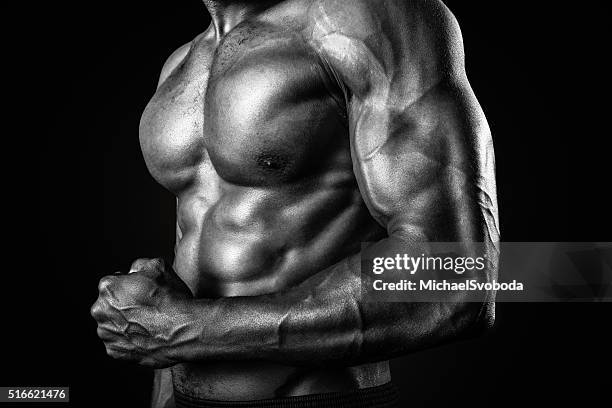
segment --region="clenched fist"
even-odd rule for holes
[[[113,275],[102,278],[99,284],[99,295],[91,310],[91,315],[98,323],[97,334],[104,342],[108,354],[114,358],[138,362],[143,365],[159,368],[168,367],[180,361],[179,354],[180,346],[188,341],[190,316],[188,302],[193,297],[188,288],[170,268],[166,269],[162,259],[139,259],[133,263],[128,275]]]

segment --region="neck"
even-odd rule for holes
[[[203,0],[204,4],[209,12],[217,40],[221,39],[224,35],[241,22],[283,0]]]

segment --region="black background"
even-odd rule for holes
[[[151,377],[149,370],[114,361],[106,356],[88,309],[96,297],[96,283],[101,276],[127,267],[135,257],[171,256],[174,237],[174,198],[148,176],[138,145],[139,117],[154,90],[162,64],[172,51],[206,29],[209,19],[204,6],[197,0],[158,3],[151,1],[128,1],[33,3],[20,13],[25,22],[7,38],[22,52],[8,55],[6,61],[20,72],[4,78],[4,83],[22,90],[17,114],[5,118],[5,138],[24,144],[18,150],[5,146],[4,159],[13,163],[6,179],[17,183],[6,188],[5,200],[18,208],[6,213],[7,223],[17,224],[16,232],[5,235],[16,246],[6,253],[7,276],[19,278],[19,283],[4,284],[2,385],[70,385],[72,406],[147,406]],[[598,20],[604,11],[553,2],[452,1],[446,2],[461,23],[466,49],[468,76],[491,125],[495,141],[502,236],[504,241],[609,241],[609,200],[603,193],[610,183],[605,144],[610,132],[598,128],[608,114],[594,97],[605,94],[604,51],[599,45],[607,28]],[[604,386],[609,384],[612,304],[498,304],[496,328],[485,337],[410,355],[393,362],[393,376],[407,406],[509,406],[540,403],[546,406],[603,406]]]

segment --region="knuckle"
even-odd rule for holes
[[[129,353],[121,347],[119,346],[118,348],[117,344],[111,345],[111,343],[107,343],[105,346],[106,350],[106,354],[112,358],[117,359],[125,359],[129,357]]]
[[[142,268],[151,269],[161,267],[163,267],[165,261],[161,258],[143,258],[135,261],[136,262],[133,263]]]
[[[165,271],[165,262],[162,258],[144,259],[135,260],[130,269],[130,274],[138,273],[136,274],[139,275],[150,278],[154,280],[164,275]]]
[[[103,339],[108,337],[107,333],[106,332],[103,328],[99,327],[97,329],[97,334],[99,338]]]
[[[94,319],[98,319],[102,314],[102,308],[99,302],[97,301],[91,306],[90,310],[90,314]]]
[[[147,259],[145,258],[140,258],[133,261],[130,267],[130,271],[136,271],[140,269],[142,269],[142,267],[147,261]]]
[[[150,260],[150,264],[154,267],[163,269],[165,267],[165,263],[163,259],[161,258],[155,258]]]
[[[105,291],[114,281],[114,277],[110,276],[106,276],[101,279],[100,280],[98,286],[98,291],[101,292]]]

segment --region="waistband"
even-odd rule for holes
[[[337,392],[271,399],[246,401],[221,401],[201,399],[186,395],[175,389],[174,396],[176,408],[395,408],[398,404],[398,393],[396,388],[391,382],[379,386],[361,389],[349,392]]]

